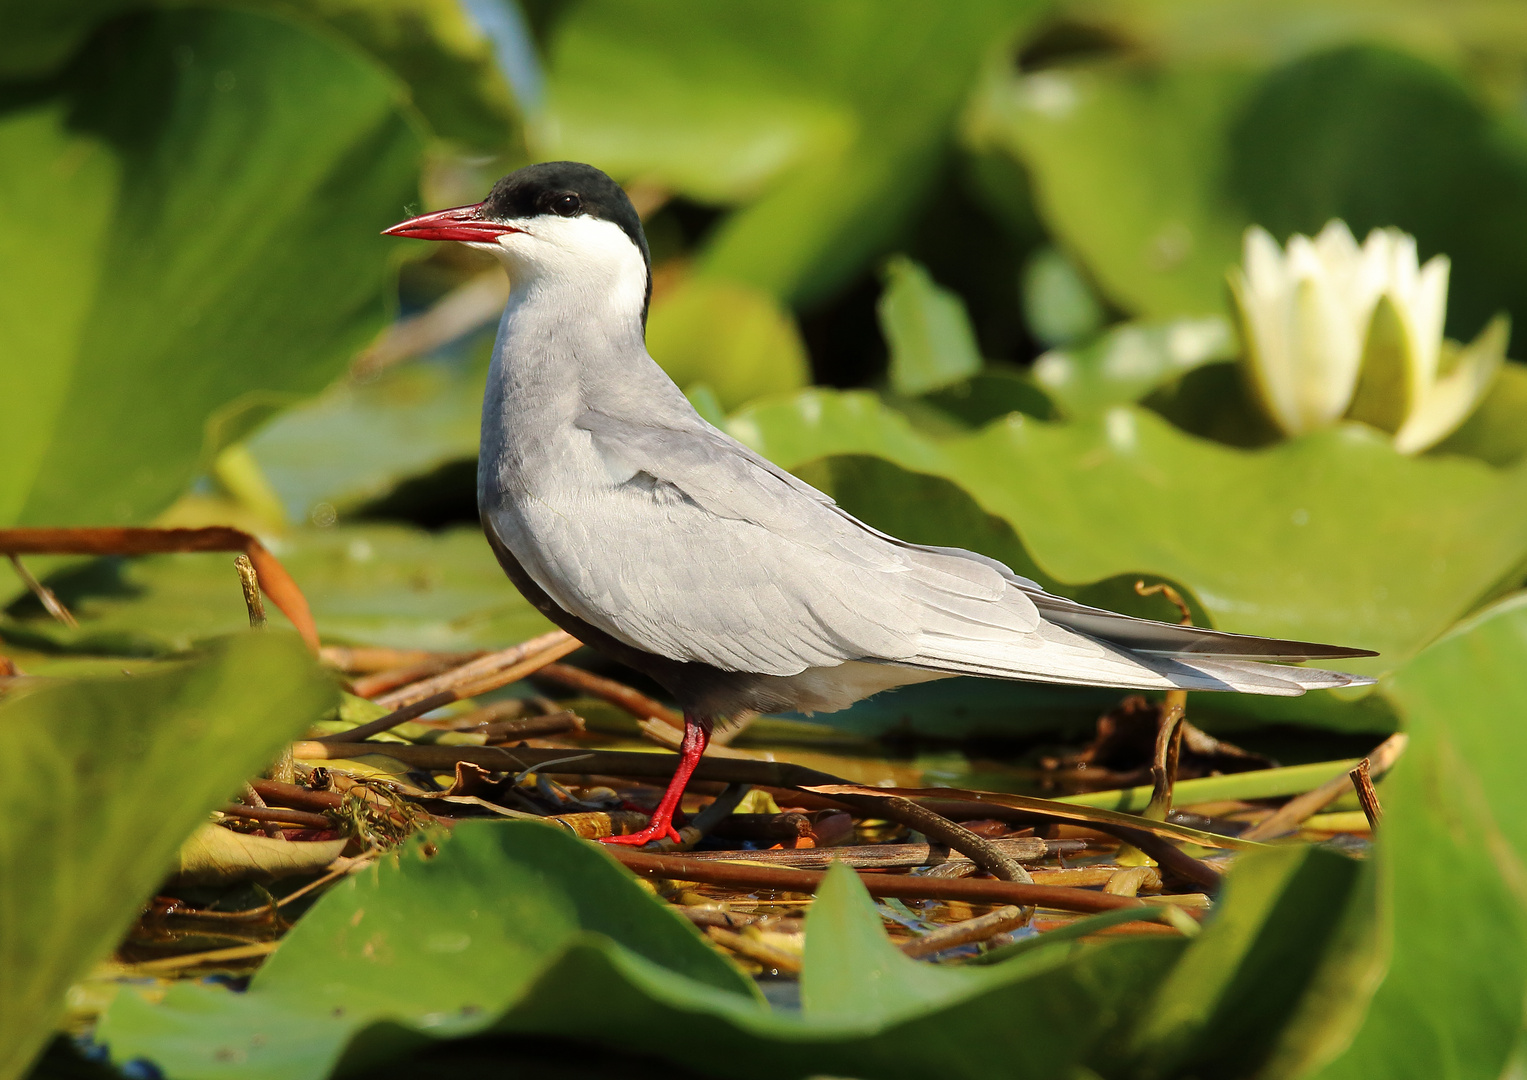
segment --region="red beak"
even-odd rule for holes
[[[478,216],[482,204],[476,204],[442,210],[408,219],[383,231],[387,235],[439,241],[492,242],[499,236],[524,231],[501,223],[483,219]]]

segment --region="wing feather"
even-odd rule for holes
[[[633,420],[588,409],[577,421],[597,464],[585,483],[571,484],[565,506],[527,498],[504,528],[529,537],[521,561],[558,604],[631,645],[675,660],[702,662],[724,670],[787,677],[862,661],[933,672],[1070,684],[1147,688],[1231,689],[1279,695],[1354,681],[1350,676],[1253,662],[1362,655],[1361,651],[1233,635],[1130,618],[1054,596],[993,559],[962,550],[910,544],[878,532],[846,513],[825,495],[703,422]]]

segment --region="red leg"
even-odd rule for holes
[[[653,813],[648,827],[634,834],[601,838],[604,843],[640,846],[656,839],[667,837],[679,842],[679,835],[672,825],[673,814],[677,811],[686,786],[708,744],[711,735],[712,721],[707,718],[699,718],[686,713],[684,734],[677,768],[659,804]]]

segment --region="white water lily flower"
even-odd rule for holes
[[[1396,229],[1374,229],[1360,248],[1345,223],[1333,220],[1313,239],[1295,234],[1283,250],[1263,228],[1252,227],[1245,233],[1243,263],[1230,277],[1245,341],[1245,363],[1252,388],[1270,418],[1285,434],[1296,435],[1347,419],[1360,420],[1394,435],[1396,449],[1409,454],[1428,448],[1455,430],[1480,402],[1504,358],[1508,323],[1499,316],[1466,348],[1443,339],[1450,261],[1440,254],[1421,266],[1414,238]]]

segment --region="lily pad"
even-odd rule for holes
[[[0,728],[7,750],[0,763],[0,1004],[0,1078],[20,1076],[63,1015],[65,989],[112,949],[174,861],[181,841],[248,776],[262,769],[282,746],[332,706],[337,693],[293,633],[245,634],[208,645],[202,654],[154,672],[75,680],[19,695],[0,703]]]
[[[1157,388],[1207,364],[1235,356],[1235,338],[1229,322],[1222,317],[1210,316],[1196,319],[1179,319],[1164,323],[1126,323],[1113,327],[1081,347],[1053,350],[1038,357],[1033,368],[1033,378],[1069,417],[1096,415],[1110,407],[1137,402]]]
[[[377,1063],[427,1039],[473,1034],[489,1026],[508,1004],[526,995],[547,967],[573,944],[618,941],[620,951],[695,990],[755,1007],[756,993],[746,978],[701,941],[693,928],[656,901],[600,851],[539,823],[496,825],[465,823],[430,857],[418,842],[336,887],[296,926],[242,995],[203,985],[177,984],[158,1005],[125,993],[104,1019],[100,1035],[119,1061],[146,1055],[174,1076],[324,1077],[344,1055],[348,1067]],[[280,1040],[260,1037],[274,1022],[283,1030]]]
[[[408,82],[415,103],[438,134],[485,149],[502,150],[517,137],[517,112],[508,86],[495,61],[490,41],[456,0],[393,0],[383,5],[362,0],[267,0],[247,5],[284,18],[321,24],[328,33],[338,32]],[[64,63],[99,23],[133,9],[152,6],[152,0],[79,0],[65,4],[34,4],[24,0],[0,1],[0,19],[8,28],[0,48],[0,71],[9,77],[41,75]]]
[[[399,366],[364,384],[341,379],[317,396],[290,409],[261,428],[245,444],[292,522],[332,520],[391,493],[403,480],[423,476],[456,462],[476,461],[486,369],[487,340],[480,338],[471,350],[474,358],[450,357],[431,358]]]
[[[1495,382],[1477,410],[1460,429],[1433,449],[1434,453],[1455,453],[1475,457],[1500,466],[1515,465],[1527,457],[1527,364],[1507,362],[1498,374]]]
[[[539,823],[468,823],[458,825],[429,860],[417,845],[335,888],[299,923],[242,995],[217,986],[181,983],[149,998],[130,989],[119,995],[98,1030],[117,1062],[143,1057],[176,1077],[296,1080],[367,1068],[438,1040],[495,1032],[561,1036],[635,1050],[713,1074],[758,1078],[819,1072],[900,1077],[981,1077],[998,1062],[1037,1078],[1093,1053],[1120,1009],[1128,1009],[1182,947],[1170,937],[1080,949],[1071,943],[982,969],[942,970],[910,960],[888,943],[874,905],[851,872],[835,869],[810,914],[802,1014],[773,1014],[746,979],[600,850]],[[1025,1029],[997,1022],[1018,1013],[1038,1017],[1067,1038],[1046,1039],[1037,1054]]]
[[[325,640],[445,650],[502,647],[546,631],[550,627],[506,579],[478,529],[458,528],[435,533],[399,526],[376,525],[300,530],[269,544],[306,594]],[[103,559],[54,575],[48,581],[79,618],[80,628],[74,632],[49,619],[30,598],[22,598],[0,621],[0,638],[32,648],[150,656],[183,648],[199,639],[247,626],[247,614],[230,556],[182,554],[128,560]],[[287,625],[279,612],[268,610],[272,625]]]
[[[916,396],[967,380],[980,371],[984,363],[964,304],[959,295],[937,284],[923,267],[902,255],[888,261],[885,271],[886,286],[878,305],[879,322],[890,351],[889,379],[894,392],[904,396]]]
[[[185,982],[149,996],[129,988],[119,995],[98,1029],[117,1063],[142,1057],[176,1077],[290,1080],[361,1071],[445,1040],[508,1033],[614,1046],[710,1075],[749,1078],[822,1074],[893,1078],[1085,1075],[1150,1075],[1155,1062],[1211,1060],[1245,1074],[1267,1059],[1292,1018],[1311,1014],[1332,986],[1331,971],[1360,968],[1360,955],[1337,947],[1344,907],[1372,908],[1359,864],[1325,852],[1258,852],[1235,872],[1219,918],[1193,945],[1169,935],[1089,945],[1069,934],[1033,941],[1010,957],[977,967],[937,966],[909,959],[888,941],[879,913],[855,874],[838,865],[830,870],[808,915],[800,1013],[774,1013],[756,997],[747,981],[598,849],[540,823],[459,824],[429,859],[417,844],[323,896],[243,993]],[[1322,1011],[1320,1031],[1349,1031],[1364,1000],[1350,1008]]]
[[[1058,68],[989,83],[975,102],[968,138],[978,148],[1004,150],[1028,166],[1041,215],[1111,299],[1136,315],[1157,318],[1218,314],[1224,311],[1224,272],[1238,260],[1244,216],[1225,190],[1225,135],[1235,108],[1253,79],[1243,71],[1182,68],[1159,71],[1102,65]]]
[[[0,399],[0,523],[105,524],[146,521],[171,502],[215,451],[292,397],[320,389],[380,327],[389,312],[392,253],[378,233],[414,195],[421,144],[394,78],[352,49],[283,21],[241,10],[153,11],[127,17],[99,36],[56,79],[30,87],[9,84],[0,101],[0,287],[0,376],[8,390]]]
[[[1386,680],[1382,690],[1401,711],[1412,737],[1409,749],[1383,783],[1384,817],[1378,836],[1378,867],[1386,888],[1380,926],[1390,958],[1364,1024],[1348,1048],[1318,1075],[1323,1080],[1374,1077],[1499,1076],[1516,1047],[1527,988],[1527,920],[1521,883],[1527,840],[1521,783],[1514,765],[1527,749],[1518,719],[1527,693],[1527,597],[1519,595],[1499,603],[1432,646]]]
[[[1527,520],[1519,511],[1527,492],[1527,469],[1500,470],[1462,457],[1405,459],[1376,432],[1350,424],[1251,453],[1195,439],[1143,409],[1119,408],[1091,420],[1052,425],[1016,415],[966,436],[930,440],[869,394],[810,390],[792,399],[755,404],[730,419],[731,432],[788,469],[831,455],[866,454],[957,483],[984,511],[1007,524],[1049,579],[1074,584],[1148,572],[1185,584],[1219,629],[1377,649],[1382,655],[1374,661],[1343,661],[1354,670],[1383,671],[1404,661],[1518,574],[1527,552]],[[940,536],[937,518],[928,519],[921,540]]]

